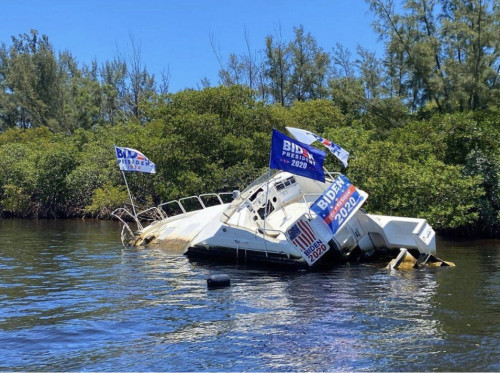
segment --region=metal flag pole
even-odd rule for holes
[[[268,207],[269,189],[269,183],[271,176],[271,169],[270,164],[271,166],[272,148],[272,142],[271,145],[271,151],[269,156],[269,160],[268,173],[266,185],[266,199],[265,203],[264,220],[264,228],[263,228],[265,231],[265,226],[267,214]]]
[[[333,176],[332,173],[330,173],[330,171],[326,169],[327,168],[323,166],[323,170],[329,175],[332,180],[335,178]],[[338,175],[342,174],[339,172],[333,172],[333,174]]]
[[[131,203],[134,215],[134,218],[138,226],[138,228],[142,230],[143,228],[138,219],[135,207],[130,191],[125,174],[123,170],[121,170],[127,189]]]
[[[271,166],[270,168],[271,160],[271,154],[272,150],[271,150],[269,158],[269,163],[267,179],[266,184],[266,197],[264,210],[263,229],[263,236],[264,240],[266,257],[268,256],[267,247],[267,242],[264,236],[266,233],[265,234],[266,228],[266,221],[268,208],[269,198],[269,183],[271,176]],[[272,149],[272,144],[271,147]]]
[[[266,222],[268,206],[269,201],[268,200],[269,187],[269,183],[271,175],[271,169],[269,166],[268,171],[268,175],[266,185],[267,183],[266,190],[266,195],[264,215],[263,224],[263,234],[265,250],[266,257],[268,256],[267,247],[267,242],[265,237],[266,233]]]
[[[271,169],[269,166],[268,171],[268,175],[266,185],[266,198],[265,202],[264,221],[264,228],[265,230],[265,225],[267,214],[267,210],[268,210],[267,206],[269,201],[269,195],[268,197],[269,189],[269,183],[271,175]]]

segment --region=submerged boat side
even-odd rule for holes
[[[152,246],[176,251],[194,257],[236,260],[240,262],[255,262],[310,267],[333,264],[340,261],[370,257],[378,253],[394,252],[395,256],[402,247],[417,257],[434,255],[436,251],[434,230],[424,219],[371,215],[362,211],[359,204],[349,212],[337,231],[332,232],[324,217],[310,208],[338,178],[330,178],[325,183],[284,172],[278,172],[268,179],[264,177],[255,182],[241,193],[235,193],[233,202],[204,208],[159,220],[142,229],[132,242],[136,246]],[[367,195],[364,191],[356,190],[365,202]]]

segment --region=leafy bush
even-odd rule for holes
[[[146,102],[142,108],[149,118],[143,125],[134,122],[76,130],[73,135],[54,135],[44,127],[23,130],[13,129],[0,133],[0,150],[6,160],[0,169],[0,206],[3,216],[26,217],[63,217],[90,216],[108,219],[113,210],[130,202],[117,163],[112,145],[125,146],[140,150],[157,165],[157,175],[127,172],[127,180],[138,210],[173,199],[196,194],[241,189],[266,171],[269,157],[271,128],[285,131],[286,126],[305,128],[334,141],[350,152],[349,166],[346,170],[335,157],[328,155],[326,165],[329,170],[341,170],[370,195],[365,207],[373,213],[426,218],[437,230],[444,231],[452,229],[472,234],[498,235],[500,231],[500,155],[499,151],[500,131],[498,111],[436,115],[424,120],[409,116],[399,125],[391,128],[370,119],[372,114],[358,117],[346,116],[329,101],[322,100],[294,103],[289,108],[256,102],[250,90],[235,86],[183,92],[157,97]]]
[[[99,218],[110,218],[111,214],[114,210],[127,204],[129,200],[129,198],[125,187],[107,184],[102,187],[95,190],[92,197],[92,203],[84,209],[93,216]]]

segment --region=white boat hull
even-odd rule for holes
[[[425,219],[394,217],[368,214],[360,210],[355,211],[334,235],[322,219],[310,210],[311,203],[329,184],[312,181],[285,173],[280,173],[272,179],[272,188],[267,199],[263,199],[264,184],[258,184],[231,203],[217,205],[159,220],[141,230],[132,243],[136,246],[152,246],[193,256],[221,258],[235,258],[239,261],[253,261],[311,266],[329,264],[354,258],[367,257],[378,253],[397,252],[403,247],[418,256],[436,254],[435,233]],[[308,234],[303,234],[302,242],[292,234],[295,227],[304,227]],[[288,181],[294,181],[287,187],[282,185]],[[268,216],[263,209],[267,202]]]

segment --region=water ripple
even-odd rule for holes
[[[458,263],[456,268],[413,271],[386,271],[375,265],[344,265],[327,272],[277,272],[232,266],[206,265],[188,262],[187,258],[160,250],[124,249],[118,244],[119,226],[109,222],[34,222],[0,221],[0,364],[0,370],[41,371],[403,371],[443,371],[499,371],[500,307],[500,245],[497,241],[460,244],[442,242],[442,256]],[[230,274],[232,287],[210,291],[206,287],[206,277],[219,273]]]

